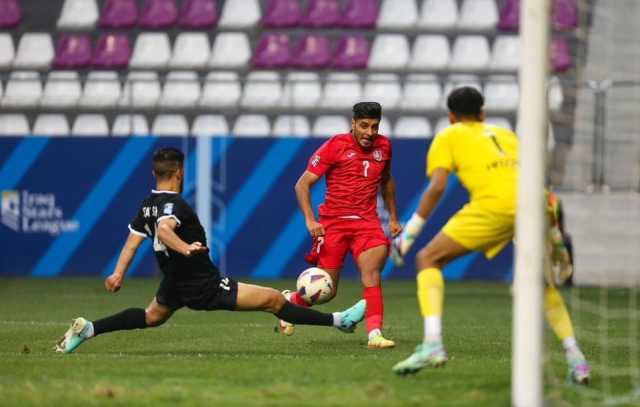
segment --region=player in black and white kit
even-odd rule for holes
[[[180,195],[184,177],[184,154],[175,148],[163,148],[154,153],[152,161],[153,173],[156,179],[156,188],[142,203],[135,217],[129,226],[130,233],[120,255],[114,271],[105,281],[107,292],[117,292],[121,287],[127,270],[138,248],[145,238],[153,238],[153,246],[163,277],[155,296],[147,308],[130,308],[108,317],[92,321],[80,317],[73,320],[71,326],[56,345],[56,352],[71,353],[84,341],[97,335],[113,331],[156,327],[167,321],[176,310],[183,307],[198,310],[266,311],[274,314],[277,318],[297,324],[334,326],[345,332],[352,332],[364,316],[366,305],[363,299],[345,311],[328,314],[290,304],[280,292],[272,288],[242,283],[227,277],[222,278],[217,268],[209,258],[205,232],[196,214]]]

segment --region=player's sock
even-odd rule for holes
[[[292,324],[313,325],[331,326],[334,325],[334,317],[332,314],[328,314],[317,311],[310,308],[305,308],[291,303],[285,300],[283,307],[275,314],[276,317]]]
[[[441,271],[437,268],[427,268],[418,272],[417,279],[417,285],[418,289],[417,294],[421,312],[425,323],[424,327],[425,331],[424,341],[429,342],[442,341],[441,321],[443,311],[444,289],[444,283]]]
[[[570,338],[575,338],[572,323],[564,302],[560,294],[556,288],[552,286],[548,286],[545,290],[544,306],[546,319],[556,335],[563,342]],[[569,344],[572,344],[569,339]]]
[[[368,331],[371,338],[371,334],[374,330],[380,332],[383,326],[384,304],[383,300],[382,289],[379,285],[376,287],[365,287],[363,290],[363,297],[366,301],[367,305],[365,313],[365,317]]]
[[[309,303],[304,300],[300,294],[296,291],[291,293],[289,299],[290,302],[296,305],[307,308],[311,306]]]
[[[147,327],[145,316],[145,309],[139,308],[130,308],[116,314],[94,321],[93,322],[94,335],[98,335],[109,332],[121,330],[141,329]]]

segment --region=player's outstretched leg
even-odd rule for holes
[[[284,290],[282,293],[286,300],[291,303],[301,307],[307,308],[312,306],[301,297],[297,291]],[[278,328],[281,333],[287,336],[292,336],[295,332],[295,325],[289,322],[280,319],[278,322]]]

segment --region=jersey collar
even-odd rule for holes
[[[178,194],[178,192],[165,190],[158,190],[152,189],[152,191],[151,192],[155,194],[165,194],[163,193],[170,194]]]

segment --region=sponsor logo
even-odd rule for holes
[[[12,190],[2,190],[1,216],[1,220],[4,225],[15,231],[19,231],[20,205],[20,196],[18,191]]]
[[[348,159],[349,159],[355,156],[356,154],[355,152],[351,151],[352,152],[348,152],[346,156],[347,158]]]
[[[382,155],[380,151],[381,150],[374,150],[373,153],[373,158],[377,161],[379,162],[382,161]]]
[[[56,204],[56,196],[52,193],[38,193],[25,190],[2,190],[1,215],[1,223],[16,232],[27,233],[46,233],[52,235],[57,235],[67,232],[76,232],[79,228],[79,222],[75,219],[65,219],[63,209]]]
[[[319,155],[314,155],[314,156],[311,161],[311,165],[314,167],[317,167],[319,165],[321,158]]]
[[[174,213],[173,212],[174,204],[172,203],[168,203],[164,205],[163,213],[166,215],[170,215]]]

